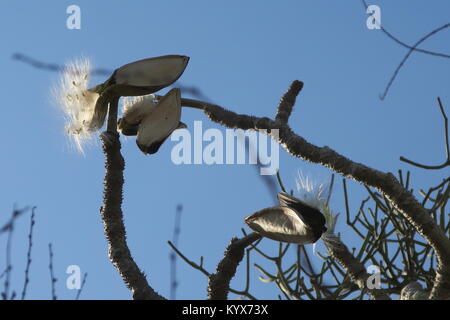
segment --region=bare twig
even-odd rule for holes
[[[33,207],[31,216],[30,221],[30,227],[28,237],[28,244],[27,259],[25,271],[24,282],[23,289],[21,295],[21,300],[24,300],[26,295],[27,288],[30,280],[29,276],[30,266],[32,261],[31,258],[31,254],[33,243],[32,238],[33,240],[33,231],[35,223],[35,211],[36,207]]]
[[[171,251],[169,256],[170,258],[171,269],[170,276],[171,277],[170,282],[170,299],[172,300],[176,299],[176,291],[178,286],[178,282],[176,276],[176,257],[177,257],[175,253]],[[176,208],[174,228],[173,234],[173,238],[172,240],[175,246],[178,246],[178,242],[180,233],[180,227],[181,215],[183,208],[182,204],[178,204]]]
[[[75,300],[79,300],[81,294],[86,282],[87,276],[89,274],[85,273],[84,274],[83,279],[79,290],[77,290],[77,294],[76,295]]]
[[[435,52],[421,49],[417,48],[419,45],[433,35],[449,27],[450,27],[450,22],[432,31],[420,39],[412,46],[410,46],[395,37],[383,27],[380,21],[377,21],[380,28],[382,32],[397,43],[409,49],[408,53],[407,53],[394,72],[389,81],[385,89],[384,93],[380,96],[380,100],[384,100],[387,95],[390,88],[398,74],[400,70],[413,51],[415,51],[427,54],[446,58],[450,58],[450,55]],[[362,0],[362,3],[365,9],[369,8],[365,0]]]
[[[5,278],[4,283],[4,291],[2,292],[2,296],[3,300],[7,300],[11,298],[9,295],[9,290],[11,283],[10,284],[11,278],[12,267],[11,258],[11,254],[12,238],[14,227],[13,222],[8,230],[8,234],[6,248],[6,266],[4,274]]]
[[[53,260],[53,256],[54,256],[51,243],[50,242],[48,246],[49,252],[49,267],[51,284],[51,288],[52,300],[57,300],[56,291],[55,287],[57,280],[54,275]]]
[[[448,122],[448,118],[446,114],[442,103],[440,98],[438,96],[437,100],[442,116],[444,120],[444,131],[445,143],[446,159],[442,164],[438,165],[431,166],[429,165],[424,165],[410,160],[404,157],[400,157],[400,160],[405,162],[423,169],[441,169],[445,167],[450,165],[450,152],[449,143]]]
[[[377,21],[379,26],[380,26],[381,31],[392,40],[398,44],[406,48],[411,49],[415,51],[430,55],[446,58],[450,58],[450,55],[442,53],[432,51],[418,48],[416,47],[411,46],[405,43],[396,37],[385,28],[383,26],[379,21]],[[362,3],[366,10],[367,10],[368,6],[366,1],[362,0]]]
[[[0,229],[0,235],[5,232],[9,233],[7,237],[6,252],[6,266],[4,271],[0,275],[0,279],[5,276],[4,285],[4,289],[1,294],[2,300],[14,299],[16,294],[14,290],[9,296],[12,267],[11,258],[11,254],[12,238],[16,219],[17,220],[24,212],[28,211],[28,207],[23,209],[13,209],[11,216],[7,223],[3,225]]]
[[[416,47],[433,35],[449,27],[450,27],[450,23],[448,23],[430,32],[416,42],[413,46],[408,52],[399,64],[390,79],[386,87],[384,92],[380,96],[380,100],[384,100],[388,93],[390,88],[392,85],[400,70],[403,66]]]
[[[7,232],[14,228],[14,224],[16,219],[27,211],[28,211],[28,208],[18,210],[16,209],[13,210],[11,217],[0,229],[0,235],[5,232]]]

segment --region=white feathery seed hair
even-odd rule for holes
[[[321,237],[326,247],[339,246],[340,242],[339,236],[335,234],[335,230],[337,219],[340,214],[334,214],[327,203],[329,190],[328,183],[318,183],[309,177],[304,175],[302,171],[299,170],[297,180],[296,178],[297,191],[299,195],[299,199],[322,212],[325,217],[327,231],[323,233]],[[317,256],[317,242],[313,244],[313,251]]]
[[[151,94],[143,96],[127,97],[123,98],[122,111],[122,116],[128,124],[133,125],[139,124],[148,113],[152,111],[153,107],[157,105],[158,102],[154,94]]]
[[[301,200],[312,207],[316,208],[320,211],[322,211],[324,205],[326,205],[326,193],[328,188],[326,183],[322,183],[320,184],[312,180],[309,176],[305,176],[302,171],[298,171],[298,176],[296,180],[297,191]]]
[[[89,124],[92,118],[96,102],[99,96],[98,93],[87,91],[89,83],[91,68],[91,64],[89,60],[85,58],[79,58],[66,64],[61,76],[59,86],[53,91],[58,104],[64,113],[66,121],[65,130],[67,134],[71,137],[77,149],[84,154],[83,144],[92,138],[92,133],[89,129]]]

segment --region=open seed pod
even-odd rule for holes
[[[104,123],[108,109],[108,104],[112,97],[129,96],[137,96],[150,94],[160,90],[174,83],[183,73],[189,61],[189,57],[178,55],[167,55],[137,61],[127,64],[115,70],[111,77],[102,84],[95,87],[89,90],[99,93],[100,97],[97,101],[94,114],[90,126],[90,130],[94,131],[99,129]]]
[[[153,109],[158,103],[155,99],[155,95],[148,95],[144,96],[141,96],[124,99],[123,110],[123,116],[118,121],[118,128],[121,133],[128,136],[134,136],[138,134],[139,125],[146,116],[151,113]]]
[[[246,224],[254,231],[263,236],[273,240],[291,243],[302,244],[314,243],[319,239],[313,229],[308,225],[301,215],[295,210],[288,207],[280,206],[263,209],[245,218]]]
[[[139,126],[136,142],[141,151],[145,154],[152,154],[157,152],[162,144],[170,135],[173,131],[179,128],[183,128],[187,127],[184,123],[180,122],[181,114],[181,100],[180,91],[178,88],[174,88],[167,93],[156,105],[152,107],[142,120]]]

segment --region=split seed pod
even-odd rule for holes
[[[171,134],[175,129],[186,128],[186,125],[180,121],[181,115],[181,98],[180,91],[177,87],[171,90],[163,97],[159,101],[156,105],[151,106],[140,123],[138,129],[136,142],[140,150],[145,154],[155,154],[163,143]]]
[[[165,56],[156,57],[141,60],[127,64],[115,70],[110,78],[102,84],[95,87],[90,90],[101,94],[96,104],[94,114],[90,124],[90,129],[93,131],[100,129],[103,125],[107,114],[108,104],[112,97],[129,96],[137,96],[150,94],[160,90],[174,83],[183,73],[189,61],[189,57],[178,55],[167,55]]]
[[[245,219],[246,224],[253,230],[263,236],[278,241],[300,244],[306,244],[316,242],[326,230],[325,223],[325,219],[322,213],[317,209],[312,207],[296,198],[284,193],[277,194],[280,206],[266,208],[255,213]]]

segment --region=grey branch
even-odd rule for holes
[[[218,265],[215,273],[209,275],[208,296],[209,300],[227,300],[228,293],[230,288],[230,281],[234,276],[238,267],[244,256],[246,247],[262,237],[256,233],[252,233],[240,239],[236,238],[232,238],[231,242],[225,251],[223,258]]]
[[[105,155],[105,167],[106,171],[105,176],[104,185],[103,206],[100,211],[104,226],[105,235],[109,245],[109,256],[111,261],[119,272],[128,288],[133,292],[133,299],[160,300],[165,299],[150,287],[145,276],[134,261],[132,257],[126,241],[126,235],[121,206],[122,205],[123,187],[124,180],[123,173],[125,163],[120,151],[121,146],[118,132],[106,132],[102,133],[101,138],[103,145],[103,151]]]
[[[328,168],[341,175],[376,189],[384,195],[392,204],[404,216],[435,250],[438,262],[437,275],[430,298],[441,299],[450,295],[450,241],[442,230],[434,221],[427,211],[417,200],[409,190],[405,189],[391,172],[386,173],[369,167],[363,164],[354,162],[326,146],[319,147],[310,143],[292,131],[288,124],[265,117],[258,117],[235,113],[219,106],[201,101],[189,99],[182,99],[183,106],[201,109],[213,121],[229,128],[260,131],[271,136],[289,153],[294,156],[310,162],[319,164]],[[290,113],[287,105],[284,110],[280,105],[275,119],[283,119],[281,112]],[[299,86],[301,82],[295,80],[290,87]],[[273,134],[274,128],[279,130],[279,136]]]

